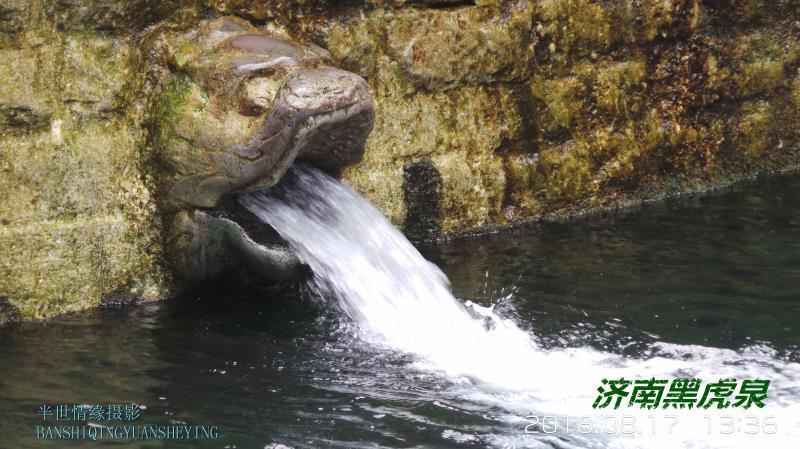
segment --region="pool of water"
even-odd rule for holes
[[[477,387],[469,377],[448,375],[425,367],[415,354],[392,350],[352,337],[348,323],[331,303],[296,285],[238,290],[219,284],[171,301],[127,307],[113,307],[0,331],[0,447],[123,447],[262,448],[281,443],[294,448],[625,447],[666,447],[646,439],[622,438],[604,433],[588,436],[572,431],[526,434],[532,415],[577,416],[594,413],[591,404],[604,371],[593,368],[604,363],[629,378],[726,373],[772,378],[774,393],[756,418],[763,421],[773,411],[779,416],[777,434],[762,436],[775,447],[796,447],[800,440],[800,375],[800,175],[789,175],[743,183],[722,192],[684,197],[561,223],[540,223],[479,238],[421,247],[422,253],[445,272],[458,299],[489,307],[531,334],[541,350],[541,367],[513,375],[537,386],[535,398]],[[37,440],[35,427],[45,420],[36,412],[41,404],[136,404],[142,406],[138,423],[218,426],[218,438],[198,441],[135,441],[89,442]],[[723,447],[742,437],[740,428],[724,439],[714,410],[683,415],[671,440],[660,427],[655,436],[677,447]],[[682,438],[680,425],[691,427],[705,418],[715,427],[706,434]],[[661,427],[666,411],[655,411],[649,415]]]

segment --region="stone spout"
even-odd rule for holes
[[[295,277],[303,271],[284,243],[274,235],[259,241],[237,223],[254,221],[232,201],[235,194],[267,188],[276,184],[296,160],[302,160],[334,174],[362,159],[367,138],[373,127],[374,109],[367,83],[358,75],[329,66],[330,58],[325,50],[314,46],[302,46],[290,40],[264,34],[243,20],[227,17],[203,23],[193,32],[165,36],[161,47],[169,76],[157,109],[159,127],[157,146],[164,170],[165,216],[170,217],[165,247],[177,277],[190,282],[214,277],[233,270],[246,268],[266,278],[281,280]]]

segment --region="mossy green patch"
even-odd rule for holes
[[[758,101],[745,104],[742,108],[742,114],[733,129],[732,144],[741,154],[744,158],[753,159],[760,156],[768,150],[775,146],[777,142],[776,129],[771,105],[767,102],[763,101]]]
[[[780,35],[764,32],[756,32],[740,39],[733,50],[735,60],[739,62],[733,76],[739,95],[745,97],[765,93],[785,85],[788,79],[786,71],[800,62],[800,40],[793,38],[785,38]]]
[[[587,87],[583,81],[577,77],[572,76],[563,78],[544,80],[535,77],[531,83],[531,92],[533,96],[543,102],[545,106],[544,112],[547,114],[539,122],[545,132],[556,132],[560,129],[571,128],[582,114],[582,110],[587,99]]]
[[[592,52],[605,51],[614,42],[616,34],[611,22],[608,10],[599,3],[586,0],[542,0],[537,3],[537,15],[540,20],[536,28],[538,34],[548,41],[548,52],[555,54],[574,54],[580,56],[589,56]]]
[[[595,67],[596,72],[593,77],[592,93],[598,108],[605,114],[617,117],[626,117],[639,112],[641,98],[637,94],[643,90],[642,85],[646,75],[644,60],[632,60]]]

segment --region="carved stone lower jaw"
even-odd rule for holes
[[[171,257],[171,263],[181,286],[185,286],[197,282],[220,277],[227,274],[235,276],[237,272],[246,271],[259,279],[271,281],[291,281],[303,279],[308,273],[307,267],[302,264],[284,242],[276,238],[269,241],[256,242],[238,222],[226,217],[213,215],[211,211],[195,209],[190,211],[181,211],[176,215],[168,232],[167,243]]]

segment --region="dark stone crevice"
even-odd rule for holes
[[[207,209],[209,215],[220,218],[225,218],[237,223],[244,230],[245,234],[255,242],[262,245],[285,245],[285,241],[280,236],[276,230],[239,204],[235,197],[228,197],[218,207],[211,209]]]
[[[412,6],[419,8],[442,9],[456,9],[468,7],[473,7],[477,5],[475,0],[430,0],[428,1],[422,0],[411,2]]]
[[[35,131],[44,129],[49,125],[51,113],[47,111],[42,111],[23,106],[9,106],[0,104],[0,129],[6,129],[22,131]]]
[[[404,166],[403,179],[404,200],[406,205],[406,212],[404,232],[411,240],[418,241],[430,240],[437,237],[441,231],[441,226],[439,214],[439,206],[442,190],[442,176],[429,158],[418,162],[409,163]]]
[[[24,11],[11,7],[0,4],[0,33],[4,33],[13,35],[17,33],[22,29],[23,17]]]
[[[0,295],[0,328],[14,324],[20,322],[22,318],[19,309],[13,305],[4,297]]]

